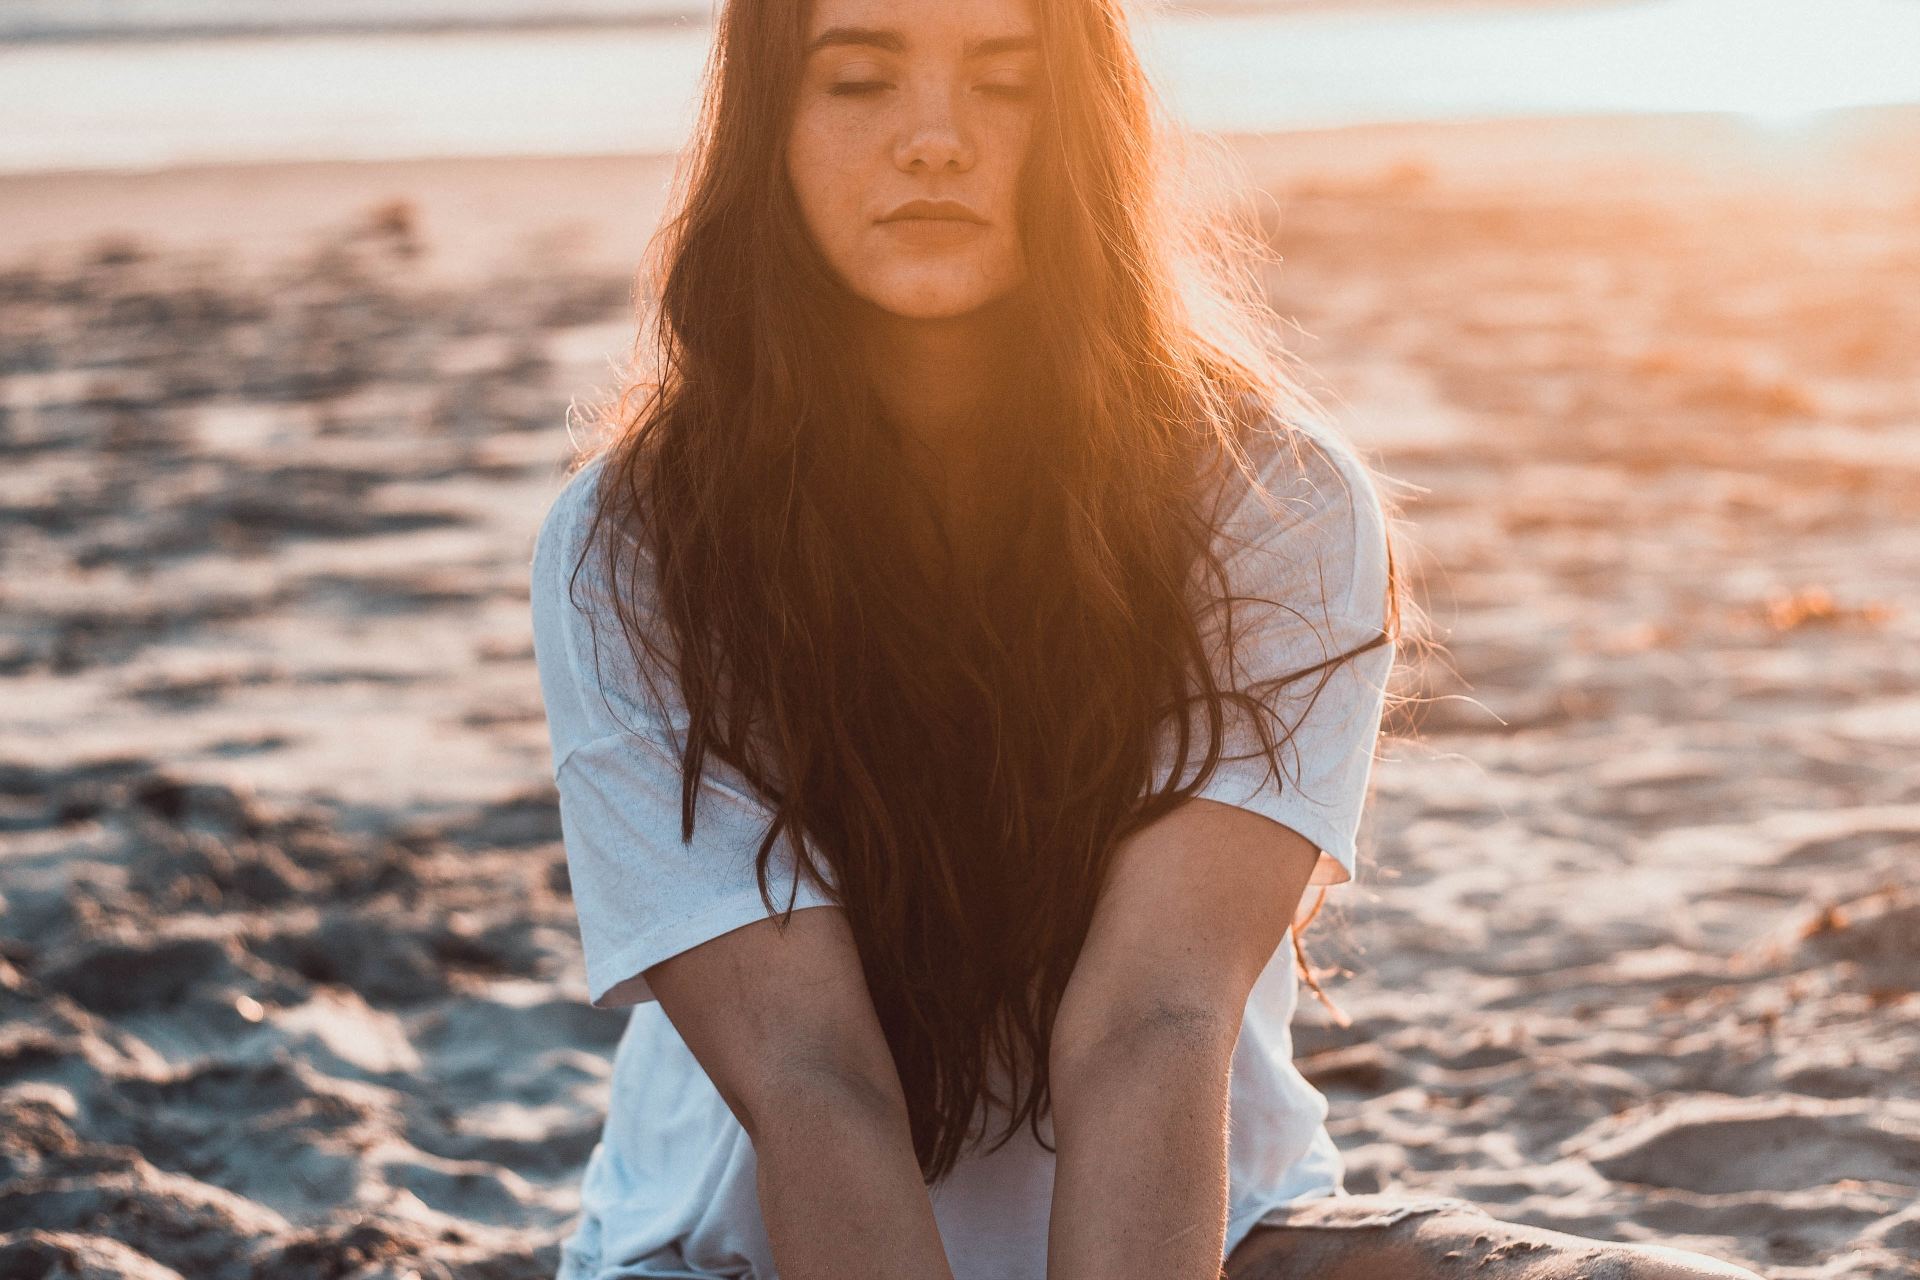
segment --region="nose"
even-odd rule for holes
[[[908,119],[895,149],[895,164],[903,170],[946,169],[961,171],[971,168],[974,162],[974,144],[953,107],[951,95],[946,86],[928,86],[911,96]]]

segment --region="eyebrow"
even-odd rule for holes
[[[873,47],[896,53],[903,53],[907,47],[904,37],[896,29],[850,26],[835,26],[824,31],[807,44],[806,53],[832,46],[860,46]],[[969,60],[1002,53],[1037,49],[1037,43],[1033,36],[1026,34],[1014,34],[979,39],[966,43],[962,55]]]

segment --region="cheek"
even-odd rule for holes
[[[996,169],[995,198],[999,213],[998,224],[1006,230],[1005,248],[1017,261],[1023,257],[1020,228],[1023,222],[1022,185],[1032,130],[1023,125],[1010,129],[999,154],[1005,158]]]
[[[789,139],[787,154],[788,176],[798,202],[816,238],[826,244],[853,234],[862,195],[855,175],[858,140],[844,127],[826,121],[802,119],[797,121]]]
[[[1021,181],[1032,140],[1032,129],[1026,122],[1010,122],[997,131],[992,141],[994,198],[1000,215],[1010,222],[1018,220]]]

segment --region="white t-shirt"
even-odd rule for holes
[[[607,597],[601,557],[590,557],[569,594],[568,576],[586,536],[599,460],[569,478],[543,519],[531,562],[534,639],[590,998],[597,1007],[633,1006],[613,1060],[609,1116],[583,1176],[581,1217],[565,1243],[558,1279],[778,1277],[757,1202],[755,1154],[747,1136],[657,1003],[641,971],[650,965],[766,915],[752,871],[768,812],[724,763],[708,757],[691,846],[680,843],[680,746],[685,708],[669,700],[665,722],[641,694]],[[1235,604],[1245,683],[1304,669],[1360,645],[1383,629],[1387,566],[1384,522],[1377,493],[1351,447],[1325,426],[1310,426],[1298,456],[1285,447],[1254,458],[1281,514],[1257,502],[1244,481],[1217,543],[1236,594],[1261,598]],[[1342,1162],[1324,1126],[1326,1100],[1294,1068],[1289,1024],[1298,996],[1290,946],[1284,939],[1252,989],[1231,1065],[1227,1254],[1269,1210],[1300,1198],[1341,1193]],[[1263,758],[1222,763],[1200,796],[1254,810],[1303,834],[1322,851],[1316,883],[1349,880],[1394,646],[1386,641],[1338,667],[1313,700],[1282,759],[1292,777],[1276,787]],[[929,1195],[956,1280],[1044,1280],[1054,1157],[1023,1127],[997,1152],[968,1154]],[[784,840],[773,850],[771,889],[780,909],[797,876]],[[1251,729],[1229,715],[1228,756],[1258,751]],[[794,907],[831,905],[830,893],[801,876]],[[1283,689],[1304,708],[1320,673]],[[622,575],[621,587],[644,606],[649,583]],[[1174,749],[1169,731],[1156,781],[1165,781]],[[1198,768],[1191,749],[1185,779]]]

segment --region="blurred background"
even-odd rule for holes
[[[530,541],[568,453],[568,406],[609,389],[633,332],[632,275],[690,121],[711,9],[669,0],[0,0],[0,1276],[548,1278],[605,1105],[609,1056],[625,1017],[586,1007],[526,615]],[[1138,39],[1167,103],[1238,156],[1281,263],[1267,282],[1299,355],[1406,511],[1409,567],[1445,651],[1400,673],[1424,711],[1388,727],[1365,844],[1369,869],[1311,935],[1349,1027],[1308,1003],[1297,1029],[1302,1070],[1328,1093],[1352,1188],[1463,1194],[1504,1216],[1591,1235],[1682,1243],[1794,1279],[1920,1276],[1920,619],[1920,4],[1912,0],[1539,0],[1535,3],[1223,2],[1136,10]]]

